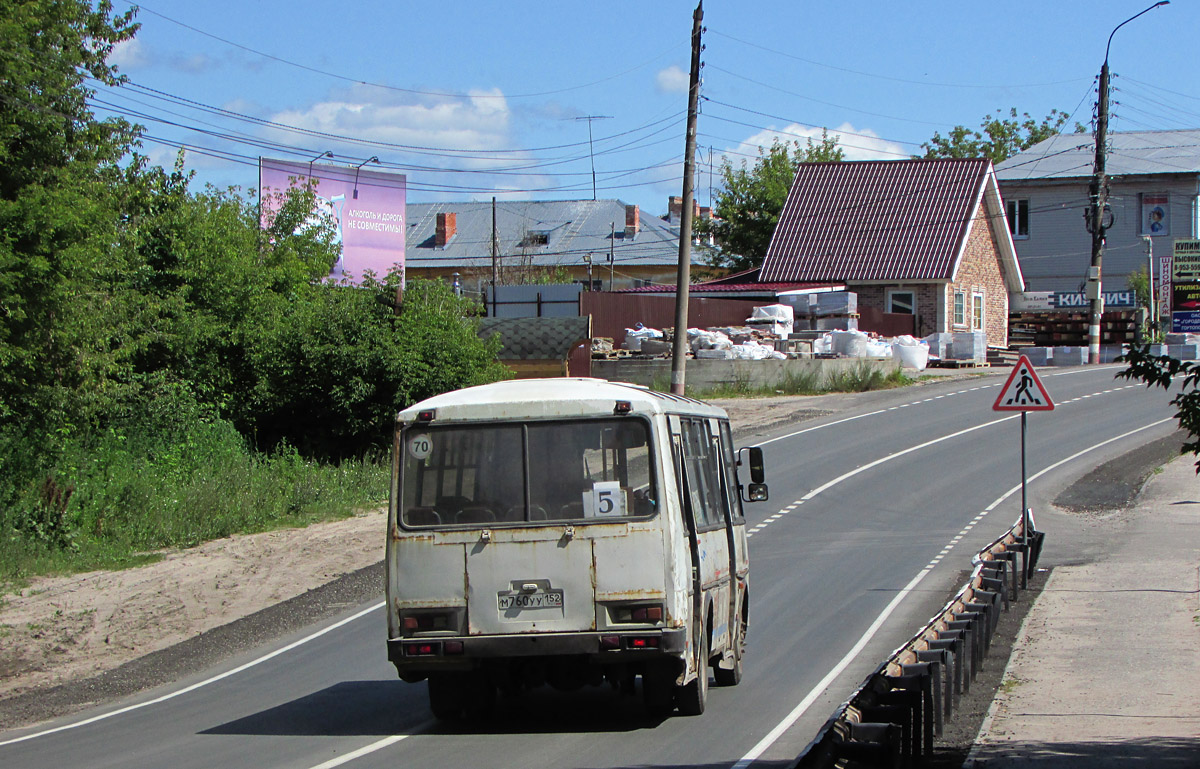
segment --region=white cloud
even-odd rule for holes
[[[836,139],[847,160],[891,160],[907,158],[913,154],[912,150],[907,150],[901,145],[881,138],[870,129],[858,128],[847,122],[827,132],[829,137]],[[744,159],[752,163],[746,156],[757,157],[759,147],[769,148],[775,140],[786,142],[797,140],[804,147],[810,138],[815,144],[821,142],[823,129],[795,124],[776,130],[763,130],[745,140],[730,152],[730,161],[736,166]]]
[[[145,46],[135,37],[116,43],[106,60],[108,64],[118,67],[122,72],[144,66],[149,60]]]
[[[280,112],[269,117],[272,121],[326,133],[350,136],[371,141],[454,150],[488,150],[509,146],[509,125],[511,114],[506,100],[499,90],[472,92],[469,98],[416,97],[380,95],[376,89],[359,87],[308,107]],[[388,148],[359,146],[358,154],[383,154]],[[293,132],[288,142],[298,143]]]
[[[656,88],[661,93],[685,93],[689,90],[690,75],[675,64],[665,69],[659,71],[656,75]]]

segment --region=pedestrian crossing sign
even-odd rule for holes
[[[995,411],[1051,411],[1056,407],[1026,356],[1021,355],[992,407]]]

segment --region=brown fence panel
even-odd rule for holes
[[[859,330],[866,332],[873,332],[882,337],[893,337],[903,335],[916,335],[915,324],[916,316],[905,313],[887,313],[876,307],[865,307],[860,304]]]
[[[655,296],[640,294],[597,292],[580,293],[580,315],[592,315],[592,328],[594,337],[611,337],[618,348],[624,340],[626,328],[632,328],[638,322],[653,328],[673,327],[675,323],[675,296]],[[770,304],[766,301],[734,300],[692,297],[689,301],[688,327],[702,327],[743,325],[755,306]]]

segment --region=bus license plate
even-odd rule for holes
[[[500,611],[516,609],[563,608],[563,590],[551,590],[546,592],[524,593],[498,593],[498,607]]]

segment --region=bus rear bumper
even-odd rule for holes
[[[474,667],[483,660],[529,657],[586,656],[593,662],[601,664],[631,662],[664,656],[681,657],[686,647],[686,630],[681,628],[614,632],[587,632],[407,638],[388,640],[388,658],[400,672],[430,672]]]

